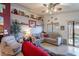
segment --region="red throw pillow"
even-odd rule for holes
[[[49,34],[44,34],[44,38],[45,36],[47,39],[48,35]]]

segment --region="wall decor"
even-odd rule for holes
[[[18,13],[17,9],[13,9],[11,12],[11,13],[15,14],[19,14]]]
[[[24,13],[26,12],[20,10],[14,9],[12,9],[11,13],[14,14],[26,17],[38,20],[42,20],[42,17],[34,17],[36,16],[32,14],[28,15]]]
[[[41,20],[43,18],[41,17],[35,17],[35,16],[31,14],[30,17],[30,18],[38,20]]]
[[[24,16],[29,18],[29,15],[26,15]]]
[[[61,30],[65,30],[65,27],[63,26],[60,27]]]
[[[25,16],[25,13],[24,12],[19,10],[18,14],[22,16]]]
[[[36,21],[32,20],[29,20],[29,27],[36,27]]]
[[[41,17],[37,17],[38,20],[41,20],[43,18]]]
[[[29,15],[26,15],[24,11],[19,10],[15,9],[12,9],[11,13],[14,14],[26,17],[30,18],[29,17]]]
[[[22,15],[21,11],[19,9],[18,14],[21,15]]]
[[[30,18],[34,19],[38,19],[36,18],[35,17],[35,16],[31,14],[30,17]]]

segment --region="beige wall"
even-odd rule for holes
[[[32,31],[33,33],[38,33],[42,31],[42,21],[39,20],[39,21],[35,19],[31,19],[32,18],[24,17],[24,16],[14,15],[14,14],[11,14],[11,23],[12,23],[12,21],[15,21],[16,19],[19,23],[25,23],[25,24],[29,24],[29,20],[33,20],[36,21],[36,23],[37,25],[41,25],[41,26],[37,26],[35,28],[31,28],[33,31]],[[18,10],[24,11],[26,15],[31,15],[32,14],[35,15],[36,17],[39,16],[40,16],[30,11],[30,12],[28,8],[25,8],[24,6],[20,5],[21,4],[15,3],[15,4],[13,3],[13,4],[11,4],[11,11],[12,9],[17,9]],[[29,25],[20,25],[21,28],[21,31],[23,31],[29,28]],[[37,31],[38,30],[38,32]],[[39,30],[38,29],[39,29]]]
[[[57,22],[60,24],[58,26],[54,26],[53,31],[55,31],[61,34],[64,39],[68,39],[68,27],[67,23],[70,21],[74,21],[72,20],[76,21],[79,21],[79,11],[75,11],[73,12],[69,12],[63,13],[52,15],[45,15],[44,18],[44,31],[48,32],[47,31],[47,26],[48,20],[50,20],[54,22],[54,23]],[[65,26],[65,30],[61,30],[60,27],[61,26]],[[52,20],[51,17],[51,16],[53,16]],[[57,20],[54,19],[57,18]]]

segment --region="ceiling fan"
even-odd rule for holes
[[[44,12],[51,14],[54,12],[59,11],[63,10],[61,9],[63,8],[56,8],[56,6],[57,6],[61,3],[47,3],[49,4],[44,4],[42,5],[48,9],[43,11]]]

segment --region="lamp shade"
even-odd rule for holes
[[[7,35],[8,33],[8,31],[6,30],[4,30],[4,34]]]

